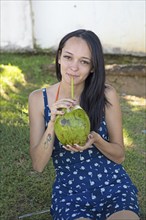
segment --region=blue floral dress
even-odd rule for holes
[[[138,214],[139,214],[139,208],[137,198],[137,188],[133,184],[131,180],[121,164],[117,164],[109,159],[104,155],[93,145],[92,148],[86,150],[82,152],[73,152],[67,151],[63,148],[61,144],[56,137],[54,145],[55,147],[52,154],[53,162],[55,168],[56,174],[56,178],[53,187],[52,197],[51,214],[54,220],[73,220],[77,219],[81,217],[88,218],[92,220],[104,220],[112,214],[119,211],[124,210],[130,210]],[[48,104],[46,89],[43,89],[44,103],[44,115],[46,126],[50,119],[50,110]],[[98,132],[102,137],[104,139],[108,141],[108,133],[105,120],[103,118]]]

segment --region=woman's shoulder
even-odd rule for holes
[[[47,100],[49,97],[49,100],[48,101],[52,103],[52,100],[54,100],[54,95],[55,97],[56,90],[58,86],[58,83],[52,85],[50,85],[47,87],[39,89],[32,91],[29,95],[29,103],[36,103],[36,102],[40,104],[43,104],[44,100],[43,99],[43,90],[47,91],[46,92]]]
[[[42,89],[38,89],[33,91],[29,94],[29,100],[32,100],[39,99],[40,96],[41,98],[42,94]]]
[[[42,89],[38,89],[33,91],[29,94],[28,101],[29,109],[33,109],[32,110],[34,113],[36,109],[40,112],[44,111],[43,110],[43,101],[42,97],[43,97],[42,93]]]
[[[110,101],[114,99],[117,99],[118,95],[116,89],[112,86],[108,84],[105,84],[105,95],[108,101],[109,100]]]

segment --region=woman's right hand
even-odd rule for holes
[[[61,99],[57,101],[50,107],[51,113],[51,121],[54,122],[55,122],[56,116],[59,115],[63,115],[64,113],[64,111],[62,109],[66,108],[67,109],[72,107],[76,105],[77,104],[75,100],[69,99]]]

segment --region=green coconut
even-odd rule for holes
[[[88,135],[90,131],[90,121],[88,116],[84,110],[78,105],[75,106],[69,109],[65,109],[65,111],[64,115],[58,115],[56,118],[54,127],[56,136],[61,143],[66,146],[67,145],[71,145],[77,144],[81,146],[82,146],[86,143]]]

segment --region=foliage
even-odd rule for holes
[[[54,168],[51,161],[42,174],[33,171],[29,154],[29,136],[28,113],[28,99],[29,93],[35,89],[41,88],[56,81],[55,77],[43,67],[54,62],[54,56],[50,54],[1,54],[1,61],[2,65],[0,65],[1,81],[1,126],[0,124],[1,136],[1,199],[0,203],[1,211],[1,219],[6,220],[16,220],[20,216],[29,213],[45,210],[50,210],[52,186],[55,176]],[[145,176],[144,178],[145,156],[146,156],[144,146],[145,135],[142,131],[144,130],[144,98],[129,96],[122,97],[121,95],[121,102],[123,114],[123,121],[126,150],[126,160],[123,164],[139,191],[139,197],[142,216],[146,213]],[[51,219],[48,211],[44,214],[36,215],[24,219],[40,220]],[[106,56],[106,63],[110,59]]]

